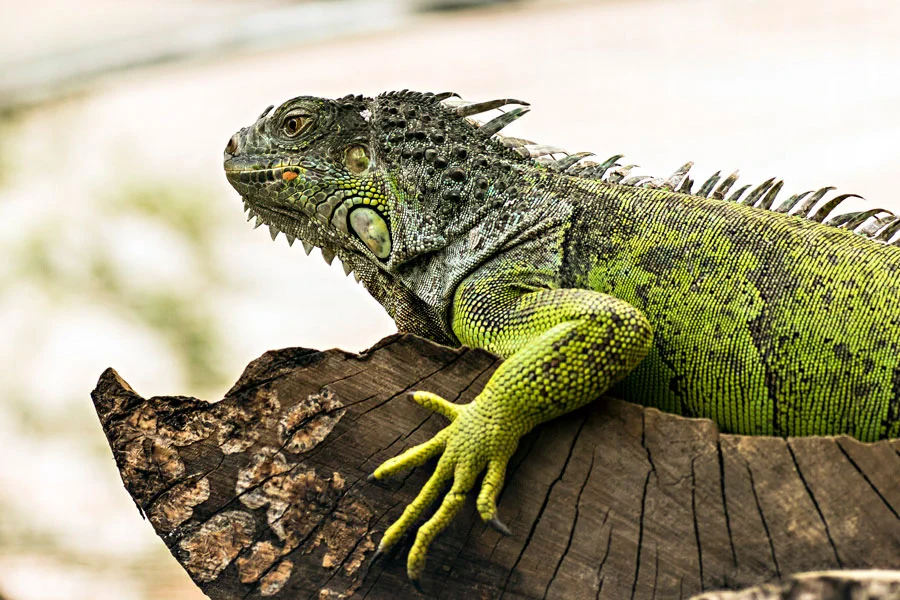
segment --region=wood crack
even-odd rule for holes
[[[719,468],[721,496],[724,514],[727,533],[731,551],[733,565],[736,569],[738,564],[736,551],[729,514],[726,490],[725,480],[724,456],[721,444],[721,440],[717,439],[716,444]]]
[[[451,360],[443,364],[433,371],[417,379],[398,392],[390,396],[383,401],[361,413],[360,417],[365,416],[374,411],[380,408],[392,400],[408,392],[413,388],[417,386],[422,382],[454,365],[461,358],[462,354],[456,354]]]
[[[896,509],[892,505],[866,474],[853,459],[843,446],[840,440],[837,440],[836,444],[847,460],[865,481],[884,505],[893,515],[896,519],[900,520],[900,515]]]
[[[645,521],[646,511],[646,502],[650,479],[653,474],[653,470],[649,470],[645,478],[641,502],[641,506],[639,520],[637,551],[635,562],[635,568],[630,598],[634,599],[636,592],[640,573]]]
[[[641,567],[641,558],[643,543],[646,506],[647,495],[649,489],[650,477],[656,475],[656,470],[649,449],[645,443],[646,431],[646,413],[642,411],[641,418],[641,446],[645,451],[650,468],[646,475],[643,487],[639,520],[638,538],[637,547],[637,555],[635,561],[635,569],[630,598],[635,598]]]
[[[571,547],[575,532],[577,531],[580,514],[580,506],[584,490],[588,482],[590,481],[594,466],[594,455],[592,452],[588,472],[581,484],[575,502],[575,516],[569,531],[566,545],[554,569],[554,572],[544,591],[543,599],[546,599],[550,589],[559,572],[560,568],[566,557]],[[577,435],[575,441],[577,442]]]
[[[598,587],[595,598],[596,600],[600,599],[604,579],[601,574],[604,567],[611,553],[612,537],[614,526],[611,524],[608,532],[605,551],[597,567],[596,574],[598,581]],[[608,509],[601,524],[600,529],[606,523],[610,515],[611,509]]]
[[[531,542],[552,495],[555,487],[562,479],[570,461],[579,437],[587,420],[587,416],[582,416],[582,418],[569,449],[568,454],[557,476],[548,488],[538,513],[534,520],[517,558],[507,576],[502,589],[500,597],[502,598],[506,592],[512,575],[515,571],[528,548]]]
[[[834,555],[836,561],[839,568],[843,568],[843,563],[840,557],[837,547],[831,534],[829,526],[811,488],[804,475],[797,460],[792,444],[788,439],[785,443],[794,465],[795,470],[807,493],[824,527],[825,533]]]
[[[705,586],[703,568],[703,555],[698,520],[698,516],[696,504],[696,482],[695,467],[696,457],[691,458],[691,509],[695,539],[698,557],[699,577],[701,588],[701,592],[705,590]]]
[[[782,577],[781,572],[775,551],[774,542],[764,514],[763,513],[756,489],[752,472],[748,463],[744,460],[744,465],[748,475],[750,486],[755,502],[768,542],[772,560],[778,580]]]

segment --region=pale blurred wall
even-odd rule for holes
[[[624,2],[533,2],[448,14],[410,15],[393,5],[382,20],[366,17],[360,26],[285,39],[270,48],[216,50],[188,60],[124,70],[79,82],[78,94],[7,113],[0,125],[0,301],[0,365],[0,455],[7,458],[0,470],[0,593],[13,600],[40,598],[200,598],[123,491],[87,396],[104,367],[113,366],[142,394],[192,394],[218,399],[248,361],[270,348],[295,345],[362,349],[393,330],[392,322],[361,287],[321,260],[249,226],[221,172],[222,148],[233,131],[251,122],[265,106],[302,94],[334,96],[399,88],[457,92],[469,99],[512,97],[531,101],[533,112],[508,130],[512,134],[605,157],[620,152],[652,174],[665,175],[690,159],[698,176],[739,167],[747,183],[782,175],[790,192],[828,184],[863,195],[882,206],[900,209],[896,180],[900,173],[900,2],[650,0]],[[2,2],[0,81],[7,66],[40,55],[43,65],[63,64],[69,48],[129,37],[158,44],[211,23],[276,19],[295,5],[275,2],[175,3],[87,1],[79,3]],[[349,21],[376,5],[341,3]]]

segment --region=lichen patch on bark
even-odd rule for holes
[[[260,596],[270,596],[278,593],[289,580],[293,567],[293,562],[289,560],[285,559],[273,570],[268,573],[260,579]]]
[[[238,402],[220,402],[212,408],[214,415],[219,421],[219,427],[217,431],[217,443],[221,451],[226,454],[233,454],[245,451],[258,441],[262,431],[272,428],[274,420],[281,408],[277,393],[274,389],[258,389],[252,398]]]
[[[255,509],[263,506],[270,501],[262,489],[258,489],[259,485],[275,476],[289,471],[295,465],[288,463],[283,454],[272,447],[266,446],[252,456],[249,465],[238,472],[235,488],[236,493],[247,507]]]
[[[259,580],[262,575],[266,573],[283,553],[282,549],[268,541],[265,541],[254,544],[249,554],[238,558],[236,563],[241,583],[251,583]]]
[[[157,434],[158,413],[149,403],[144,403],[138,407],[125,419],[125,423],[132,428],[144,433],[148,433]]]
[[[276,476],[266,481],[257,489],[249,493],[253,498],[253,502],[259,505],[269,504],[266,515],[267,522],[276,536],[290,548],[294,548],[325,519],[339,499],[341,490],[335,486],[332,478],[323,478],[317,475],[315,469],[297,469],[288,474]]]
[[[215,418],[206,410],[191,413],[190,418],[166,420],[158,424],[158,431],[161,436],[171,441],[174,446],[181,447],[189,445],[208,438],[216,428]]]
[[[151,522],[158,531],[168,533],[192,517],[193,513],[193,508],[207,500],[210,493],[210,487],[208,479],[204,477],[198,480],[179,483],[161,495],[152,506],[148,512],[148,516]]]
[[[175,448],[170,441],[160,437],[155,440],[151,447],[151,461],[156,466],[163,477],[163,481],[173,481],[184,475],[185,469],[184,463]]]
[[[358,500],[345,497],[331,515],[331,520],[322,527],[317,535],[313,548],[325,543],[326,551],[322,561],[322,567],[329,569],[333,568],[343,563],[345,574],[352,575],[359,567],[365,558],[365,553],[374,548],[369,529],[369,523],[373,513],[364,503]],[[348,560],[352,551],[353,557]],[[335,472],[334,477],[339,476]]]
[[[356,548],[349,559],[344,563],[344,571],[346,575],[353,575],[362,565],[367,559],[367,554],[375,549],[375,545],[372,538],[373,534],[369,532]]]
[[[185,466],[177,451],[172,445],[170,441],[159,436],[139,434],[127,443],[124,450],[124,454],[120,469],[124,480],[144,480],[148,488],[148,495],[155,494],[184,474]]]
[[[342,404],[326,386],[317,394],[310,394],[305,402],[301,402],[287,410],[279,421],[278,426],[279,435],[286,451],[297,454],[306,452],[322,442],[331,432],[346,412]]]
[[[195,579],[202,582],[209,582],[217,578],[222,571],[234,560],[241,551],[252,543],[256,531],[255,518],[247,512],[234,510],[218,514],[205,523],[195,532],[187,536],[179,542],[178,547],[182,554],[181,562]]]

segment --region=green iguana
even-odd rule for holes
[[[270,109],[228,141],[224,169],[252,218],[310,250],[317,245],[328,263],[337,255],[395,320],[398,328],[446,344],[484,348],[506,359],[472,403],[458,406],[424,390],[411,395],[416,402],[447,417],[452,423],[429,441],[383,463],[372,475],[379,480],[440,455],[434,475],[382,538],[377,555],[394,545],[452,481],[436,513],[420,527],[406,563],[410,579],[420,578],[429,544],[456,514],[480,473],[486,472],[476,503],[482,519],[504,532],[495,507],[508,462],[521,436],[541,423],[584,405],[611,389],[623,397],[679,414],[713,419],[725,433],[786,436],[848,434],[865,441],[900,435],[900,249],[893,243],[900,218],[880,208],[840,215],[835,209],[848,195],[824,198],[830,187],[775,202],[783,182],[771,179],[750,190],[748,185],[731,192],[738,175],[713,175],[696,189],[685,165],[668,178],[632,176],[616,155],[601,164],[584,161],[587,156],[496,134],[527,111],[526,103],[511,99],[466,104],[453,95],[404,91],[334,100],[302,96]],[[472,118],[489,110],[502,113],[483,124]]]

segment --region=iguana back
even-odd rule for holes
[[[716,199],[574,179],[559,183],[567,195],[575,195],[571,224],[562,243],[561,286],[589,288],[627,301],[644,312],[654,329],[654,346],[643,362],[616,387],[625,398],[677,413],[714,419],[724,431],[746,434],[808,435],[846,433],[867,441],[900,434],[900,249],[848,231],[800,217]]]

